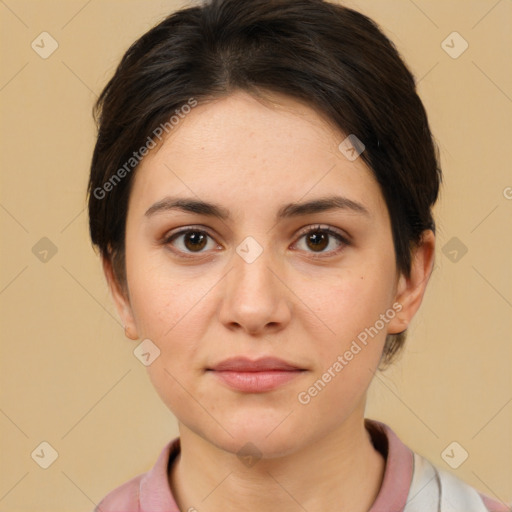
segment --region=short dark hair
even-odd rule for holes
[[[430,130],[425,110],[416,90],[415,80],[394,45],[371,19],[351,9],[322,0],[212,0],[173,13],[143,35],[128,49],[93,109],[99,132],[92,159],[88,189],[89,224],[92,242],[112,264],[117,281],[126,291],[125,248],[125,229],[129,196],[138,160],[133,156],[178,109],[191,101],[206,102],[241,89],[255,95],[276,92],[301,100],[325,115],[345,134],[355,135],[366,147],[361,155],[379,184],[390,215],[398,271],[410,276],[412,250],[420,241],[423,230],[435,229],[431,208],[437,199],[441,178],[438,151]],[[388,363],[405,341],[404,333],[387,336],[382,362]]]

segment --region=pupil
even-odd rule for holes
[[[203,248],[205,244],[206,237],[204,234],[197,232],[191,232],[186,236],[185,240],[185,244],[188,249],[192,250],[199,249],[199,250]]]
[[[327,237],[325,233],[323,233],[319,234],[318,232],[309,235],[309,241],[313,242],[313,248],[323,250],[327,245]]]

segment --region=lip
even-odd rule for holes
[[[212,368],[206,369],[216,377],[224,384],[233,389],[241,392],[252,393],[259,393],[271,391],[280,387],[294,379],[307,370],[285,361],[274,357],[265,357],[254,360],[244,357],[235,357],[223,361],[217,364]]]
[[[286,371],[301,370],[302,368],[278,358],[272,357],[264,357],[253,360],[246,357],[234,357],[225,360],[215,365],[211,370],[216,371],[228,371],[247,372],[282,371]]]

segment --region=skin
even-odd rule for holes
[[[311,107],[285,96],[273,94],[268,102],[239,91],[227,96],[195,107],[160,146],[149,153],[141,163],[134,178],[126,225],[126,251],[127,295],[115,280],[109,260],[104,258],[104,271],[129,339],[150,339],[162,352],[147,369],[156,391],[178,419],[182,450],[169,475],[169,483],[181,510],[235,511],[282,511],[336,509],[348,512],[368,511],[381,486],[385,462],[373,446],[363,423],[366,394],[381,357],[386,334],[404,332],[420,305],[433,266],[434,234],[425,231],[422,243],[414,251],[410,278],[397,273],[389,215],[380,188],[361,158],[350,162],[337,148],[345,136]],[[237,354],[249,357],[276,356],[306,370],[279,388],[265,393],[244,393],[230,389],[205,368]],[[359,333],[376,322],[396,302],[402,310],[305,406],[296,399],[299,393],[308,389],[350,346]],[[347,208],[276,220],[276,214],[283,205],[330,196],[334,192],[364,206],[367,215]],[[146,215],[147,209],[167,196],[190,197],[219,204],[230,212],[231,221],[175,209]],[[319,224],[339,232],[351,242],[345,245],[330,234],[320,250],[304,236],[304,231]],[[235,251],[247,236],[253,237],[264,251],[250,264]],[[211,236],[204,247],[182,235],[170,242],[168,238],[181,228],[204,230]],[[262,456],[251,468],[244,465],[236,454],[249,441]]]

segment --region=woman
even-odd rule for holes
[[[178,419],[180,436],[166,444],[152,470],[136,477],[109,493],[96,508],[102,512],[116,511],[339,510],[350,512],[502,511],[507,509],[410,451],[386,425],[363,418],[367,390],[378,367],[389,364],[405,342],[406,329],[420,305],[434,264],[435,228],[431,210],[437,198],[441,173],[428,121],[413,78],[394,47],[371,20],[352,10],[319,0],[215,0],[177,12],[143,35],[128,51],[97,102],[99,131],[91,168],[89,198],[90,234],[102,257],[105,273],[128,338],[142,341],[139,354],[160,397]]]

